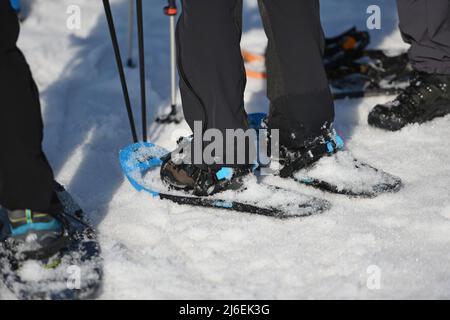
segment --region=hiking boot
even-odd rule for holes
[[[442,117],[450,113],[450,76],[417,73],[411,81],[410,85],[393,101],[383,105],[378,105],[369,113],[368,122],[372,126],[391,131],[397,131],[409,124],[417,123],[421,124],[432,120],[438,117]]]
[[[224,167],[216,170],[211,168],[204,169],[192,164],[178,163],[172,160],[169,155],[163,162],[161,169],[161,180],[171,188],[178,190],[182,190],[186,192],[191,192],[197,196],[207,196],[228,190],[238,190],[243,186],[242,178],[251,173],[251,170],[249,166],[245,166],[233,168]]]
[[[14,252],[22,254],[24,259],[36,259],[36,260],[48,258],[52,256],[65,246],[67,241],[65,229],[65,220],[61,215],[52,213],[36,212],[28,209],[20,210],[8,210],[4,208],[1,213],[6,216],[2,220],[5,224],[2,233],[7,233],[6,239]],[[62,206],[58,205],[54,208],[61,208]]]

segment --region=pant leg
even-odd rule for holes
[[[37,211],[45,211],[49,210],[53,189],[53,174],[43,153],[41,146],[43,131],[38,92],[27,64],[22,54],[16,46],[16,42],[19,31],[19,26],[16,15],[11,8],[8,0],[0,0],[0,151],[0,204],[9,209],[31,209]]]
[[[397,0],[400,22],[400,27],[404,40],[411,45],[409,55],[411,62],[416,70],[429,73],[450,74],[450,1],[446,0]]]
[[[246,82],[245,70],[240,47],[240,42],[242,30],[242,0],[182,0],[183,9],[177,26],[178,60],[180,79],[180,88],[185,118],[190,127],[194,131],[194,121],[203,121],[203,130],[210,129],[218,129],[225,135],[225,129],[248,129],[247,116],[244,107],[244,93]]]
[[[324,48],[324,34],[321,26],[319,0],[303,0],[299,1],[283,0],[259,0],[260,9],[266,33],[269,39],[267,54],[268,88],[268,96],[271,102],[269,121],[269,128],[280,130],[280,144],[292,148],[301,147],[307,139],[320,135],[325,124],[331,124],[334,119],[334,105],[322,59]]]

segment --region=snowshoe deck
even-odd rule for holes
[[[402,180],[372,166],[362,162],[352,157],[348,151],[341,151],[334,155],[324,158],[307,170],[302,170],[293,175],[293,179],[299,183],[319,189],[323,191],[355,197],[370,198],[375,197],[381,194],[391,192],[396,192],[402,188]]]

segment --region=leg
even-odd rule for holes
[[[0,0],[0,94],[2,101],[0,108],[0,149],[2,150],[0,158],[0,205],[12,210],[19,209],[30,209],[36,211],[46,212],[49,208],[53,191],[53,174],[43,153],[41,147],[43,132],[38,92],[27,64],[22,54],[16,46],[16,42],[19,31],[19,27],[16,15],[11,8],[8,0]]]
[[[447,0],[419,0],[415,1],[407,0],[398,0],[397,2],[400,19],[400,27],[403,37],[407,43],[412,44],[409,53],[411,62],[416,70],[428,73],[441,74],[450,74],[450,2]]]
[[[183,12],[178,23],[177,31],[178,53],[178,61],[180,76],[180,86],[185,118],[192,130],[194,130],[194,121],[203,121],[203,131],[210,128],[218,129],[225,135],[225,129],[248,129],[247,116],[245,111],[243,98],[246,81],[244,65],[241,54],[240,43],[242,28],[242,0],[182,0]]]
[[[319,2],[315,0],[292,1],[288,0],[259,0],[260,9],[269,41],[267,55],[268,87],[268,94],[271,104],[269,119],[269,128],[280,129],[280,144],[290,148],[298,148],[303,146],[306,140],[321,135],[323,125],[330,125],[334,119],[334,105],[323,64],[322,57],[324,46],[324,37],[320,21]],[[298,39],[303,41],[292,41],[292,34]]]

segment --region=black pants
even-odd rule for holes
[[[43,131],[38,92],[25,59],[15,44],[19,33],[19,26],[16,15],[11,8],[8,0],[0,0],[0,205],[10,209],[29,209],[44,212],[49,209],[53,190],[53,173],[42,151],[41,145]]]
[[[429,73],[450,74],[450,0],[397,0],[400,19],[400,27],[403,37],[406,42],[411,44],[409,55],[411,62],[416,70]]]
[[[318,0],[260,0],[259,5],[269,43],[268,52],[268,94],[271,104],[269,119],[269,128],[280,129],[280,144],[293,148],[303,146],[305,139],[319,135],[324,124],[330,124],[334,118],[334,107],[322,61],[322,54],[324,47],[324,38],[321,26]],[[246,83],[246,78],[240,45],[242,26],[242,0],[183,0],[183,11],[179,21],[177,30],[179,67],[181,80],[180,84],[185,118],[194,131],[194,121],[202,121],[204,129],[214,128],[223,132],[227,129],[247,129],[247,123],[243,96]]]

